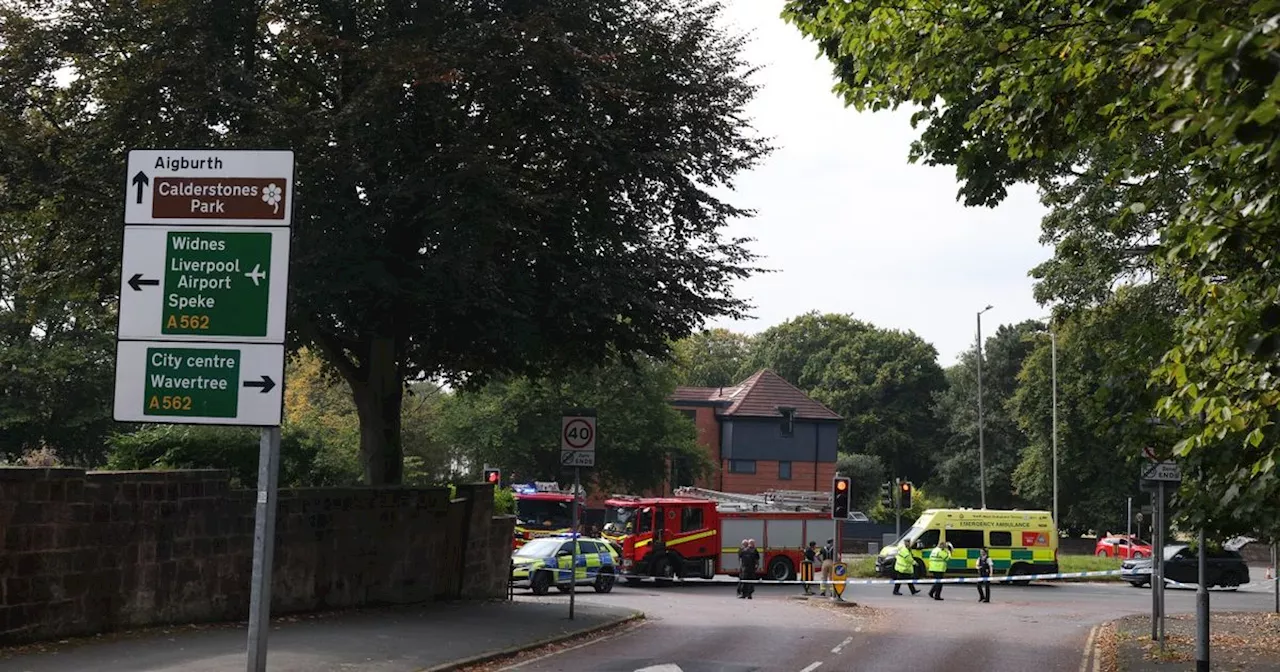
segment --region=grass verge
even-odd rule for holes
[[[1088,555],[1064,555],[1059,555],[1059,571],[1065,573],[1116,570],[1121,569],[1121,560],[1116,558],[1099,557]],[[879,576],[875,573],[875,556],[846,556],[846,563],[851,577],[858,578],[875,578]],[[1082,581],[1122,581],[1119,575],[1108,576],[1088,577],[1075,580]]]

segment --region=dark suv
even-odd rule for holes
[[[1207,549],[1208,565],[1206,575],[1208,586],[1235,587],[1249,582],[1248,568],[1239,551],[1216,549],[1210,545]],[[1164,550],[1164,574],[1166,579],[1184,584],[1198,584],[1199,578],[1198,552],[1185,544],[1169,545]],[[1152,558],[1135,558],[1122,562],[1122,577],[1137,588],[1151,583]]]

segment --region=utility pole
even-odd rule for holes
[[[993,305],[989,305],[977,313],[977,350],[978,414],[979,459],[980,471],[980,488],[981,508],[986,509],[985,449],[984,436],[984,418],[982,372],[982,363],[983,359],[982,352],[983,345],[982,340],[981,315],[987,311],[993,309]]]

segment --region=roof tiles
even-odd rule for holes
[[[795,419],[816,420],[842,420],[840,416],[812,398],[771,370],[763,369],[734,386],[721,388],[709,387],[678,387],[669,399],[674,402],[721,402],[727,404],[727,408],[719,415],[730,417],[782,418],[780,407],[795,408]]]

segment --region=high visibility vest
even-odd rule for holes
[[[914,569],[915,565],[913,556],[909,548],[904,544],[899,546],[895,562],[895,571],[902,573],[914,573]]]
[[[947,562],[950,557],[950,553],[945,548],[935,548],[931,553],[928,562],[928,570],[931,572],[946,572]]]

